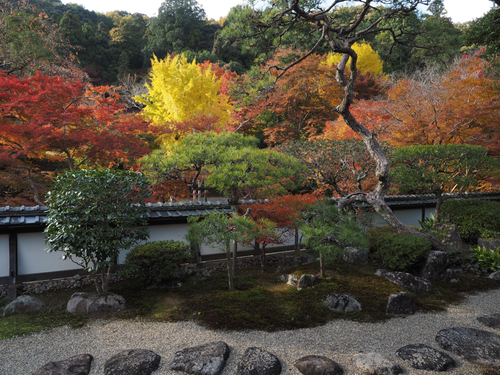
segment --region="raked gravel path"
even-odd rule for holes
[[[90,375],[102,375],[105,361],[119,351],[135,348],[152,350],[162,357],[160,367],[153,375],[182,374],[168,369],[168,365],[176,351],[187,347],[220,340],[224,341],[231,347],[231,354],[222,375],[235,374],[237,363],[246,348],[253,346],[261,347],[273,353],[282,361],[283,369],[282,374],[300,374],[292,362],[306,355],[323,355],[341,364],[349,375],[358,374],[352,360],[353,355],[362,352],[378,352],[398,362],[407,369],[407,374],[423,375],[439,373],[413,369],[395,357],[395,351],[408,344],[423,343],[440,350],[435,341],[436,332],[444,328],[459,326],[496,331],[483,325],[476,320],[477,316],[496,313],[500,313],[500,290],[495,290],[468,297],[462,304],[449,307],[446,312],[434,313],[419,313],[403,318],[395,318],[383,323],[362,323],[340,320],[316,328],[268,333],[261,331],[214,331],[203,328],[191,322],[173,323],[160,323],[125,321],[100,321],[79,329],[71,329],[66,326],[43,332],[0,341],[0,375],[29,375],[47,362],[61,360],[79,354],[88,353],[94,356]],[[447,375],[479,375],[479,368],[450,353],[458,362],[458,368],[446,372]]]

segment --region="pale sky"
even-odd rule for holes
[[[76,3],[81,5],[87,9],[103,13],[116,10],[123,10],[132,13],[142,13],[151,17],[157,15],[158,9],[164,0],[141,0],[143,1],[131,0],[62,0],[63,4],[72,3]],[[493,2],[488,0],[443,0],[448,13],[447,15],[455,22],[463,23],[480,17],[491,9]],[[208,18],[217,20],[221,17],[225,17],[231,8],[239,4],[244,3],[244,0],[198,0],[198,2],[204,9]]]

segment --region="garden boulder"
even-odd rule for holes
[[[454,367],[455,363],[454,359],[445,353],[423,344],[411,344],[401,348],[396,351],[396,356],[408,363],[412,367],[416,369],[432,371],[445,371]]]
[[[110,293],[101,295],[81,293],[74,293],[67,305],[67,312],[74,314],[84,314],[96,312],[103,312],[108,311],[121,310],[125,308],[126,302],[122,296]]]
[[[478,317],[477,318],[478,321],[487,326],[493,328],[499,328],[500,326],[500,314],[494,314],[490,315],[486,315]]]
[[[393,361],[385,357],[378,353],[362,353],[354,356],[354,360],[357,368],[360,370],[359,374],[368,375],[396,375],[401,374],[404,372],[403,368]]]
[[[227,344],[221,340],[217,342],[213,342],[198,346],[186,348],[176,352],[169,366],[171,370],[180,371],[191,374],[208,375],[217,375],[222,371],[229,356],[230,350]]]
[[[4,309],[3,315],[6,316],[23,313],[34,313],[39,311],[43,308],[44,304],[43,302],[36,298],[28,295],[23,295],[18,297],[8,304]]]
[[[413,315],[415,312],[415,305],[411,296],[406,292],[399,292],[390,295],[388,301],[386,309],[386,314],[403,315]]]
[[[353,298],[344,294],[340,294],[332,293],[328,294],[323,303],[326,307],[332,311],[337,312],[361,311],[361,306],[359,302]]]
[[[152,351],[143,349],[132,349],[123,351],[110,358],[105,362],[104,375],[149,375],[159,368],[161,357]]]
[[[87,375],[90,373],[91,365],[93,359],[92,355],[88,354],[79,354],[81,355],[74,356],[67,359],[56,362],[50,362],[46,364],[37,370],[33,375]]]
[[[457,225],[450,223],[444,222],[434,224],[432,230],[444,235],[441,242],[451,250],[457,251],[461,253],[468,254],[470,253],[470,248],[462,240]]]
[[[439,331],[435,339],[441,348],[459,355],[465,358],[470,362],[488,366],[500,367],[500,336],[494,333],[473,328],[459,327],[452,328],[444,329]]]
[[[484,238],[479,238],[478,241],[478,245],[482,247],[484,247],[489,250],[495,250],[499,248],[500,248],[500,238],[494,238],[490,239]]]
[[[428,280],[447,280],[450,274],[447,271],[451,264],[451,260],[450,256],[447,252],[441,251],[431,251],[427,259],[424,267],[421,274],[421,277]]]
[[[278,375],[281,373],[282,367],[278,358],[273,354],[261,348],[255,347],[249,347],[244,353],[237,367],[236,375]]]
[[[309,355],[298,360],[294,362],[295,367],[304,375],[341,375],[345,372],[340,365],[327,357],[314,355]]]
[[[414,276],[408,273],[400,272],[389,271],[382,269],[378,269],[375,274],[378,276],[383,277],[389,281],[413,293],[418,294],[424,294],[428,292],[431,288],[431,284],[428,280]]]
[[[298,281],[297,284],[297,289],[300,290],[308,288],[314,286],[315,283],[317,279],[316,275],[310,274],[312,275],[302,275]]]

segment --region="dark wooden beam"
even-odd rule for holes
[[[17,285],[18,265],[18,240],[16,231],[9,233],[9,265],[8,288],[8,298],[15,299],[17,296],[17,290],[16,283]]]

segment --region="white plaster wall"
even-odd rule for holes
[[[6,234],[4,235],[0,235],[0,277],[5,277],[9,276],[9,236],[10,235]]]
[[[49,247],[44,242],[44,232],[38,232],[36,233],[18,233],[18,274],[23,275],[46,272],[50,272],[77,269],[81,269],[81,267],[68,260],[63,260],[62,258],[63,252],[48,252],[45,250]]]
[[[147,242],[166,240],[173,240],[185,242],[187,243],[185,236],[188,230],[189,224],[185,223],[186,224],[178,224],[160,225],[150,226],[150,236]],[[200,248],[201,255],[221,254],[225,250],[221,247],[211,247],[205,244],[203,244]],[[126,255],[129,251],[122,251],[119,256],[118,263],[120,264],[124,264]],[[252,250],[254,246],[248,245],[238,244],[238,250]],[[293,237],[284,245],[291,245],[295,242]],[[269,245],[266,247],[271,248],[274,246],[283,246],[281,245]]]
[[[418,227],[420,226],[419,222],[422,218],[422,208],[414,209],[395,210],[393,211],[398,219],[402,221],[406,225],[416,226]],[[388,224],[376,213],[372,213],[372,220],[371,224],[375,226],[383,226]],[[425,217],[430,218],[430,213],[435,214],[435,208],[425,208]]]

